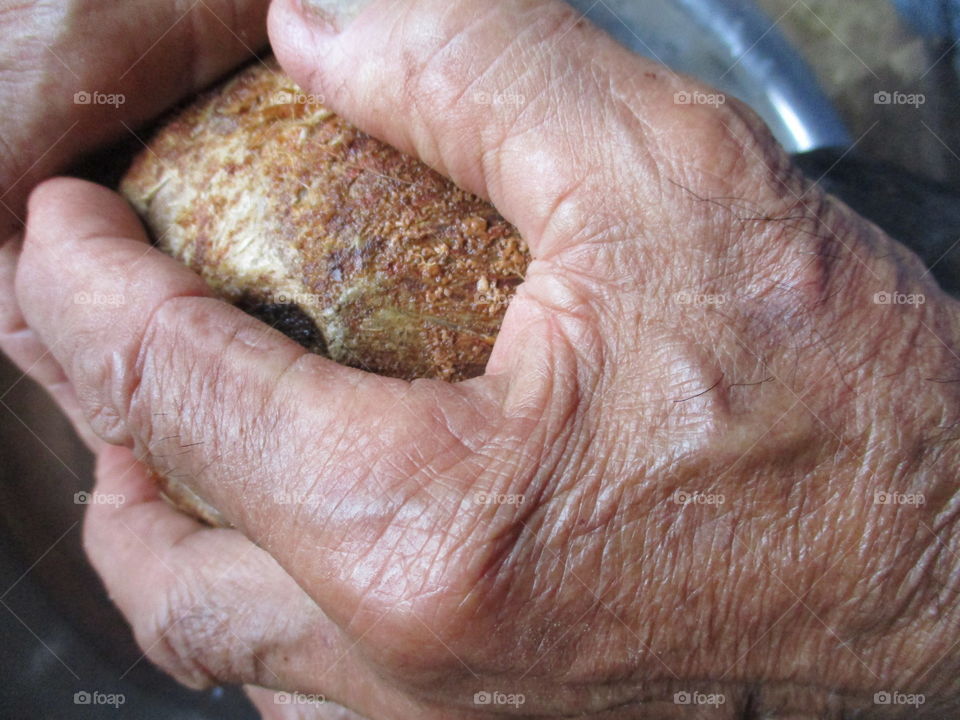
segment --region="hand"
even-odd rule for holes
[[[40,181],[65,170],[83,154],[134,132],[136,128],[207,85],[265,45],[267,0],[202,0],[193,4],[164,0],[60,0],[56,2],[20,3],[0,10],[0,65],[3,69],[0,102],[5,111],[0,123],[0,349],[50,392],[92,448],[100,445],[81,417],[74,389],[55,360],[26,325],[13,293],[27,196]]]
[[[271,39],[282,64],[307,91],[322,93],[342,115],[491,200],[528,240],[534,257],[482,378],[457,385],[390,380],[334,365],[210,296],[195,274],[147,247],[142,227],[119,197],[85,182],[54,180],[33,193],[17,292],[28,321],[64,368],[92,428],[111,448],[101,453],[98,490],[130,497],[123,507],[91,506],[86,527],[89,553],[149,657],[186,683],[241,682],[330,698],[369,718],[597,717],[944,717],[956,710],[958,553],[955,432],[960,406],[959,307],[932,283],[915,257],[801,177],[753,114],[730,98],[722,105],[678,104],[677,92],[713,92],[628,53],[555,1],[377,0],[349,25],[301,11],[297,0],[276,0],[270,14]],[[137,461],[187,479],[239,529],[205,529],[157,501]],[[116,307],[77,306],[76,292],[122,296]],[[272,694],[252,692],[268,717],[284,716]],[[883,691],[914,702],[883,703]]]

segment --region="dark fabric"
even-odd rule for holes
[[[895,5],[903,16],[921,34],[929,37],[948,38],[955,40],[960,39],[960,0],[894,0]]]
[[[839,197],[855,210],[874,222],[921,257],[943,289],[960,298],[960,246],[957,241],[957,229],[960,225],[960,192],[912,174],[893,165],[871,161],[845,149],[823,149],[794,156],[795,163],[812,179],[818,178],[823,189]]]

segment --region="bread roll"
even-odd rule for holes
[[[509,301],[529,262],[527,247],[515,229],[486,202],[463,191],[425,165],[356,129],[326,108],[320,98],[305,94],[270,61],[254,65],[189,107],[156,134],[122,180],[121,191],[144,220],[158,248],[185,263],[202,276],[216,294],[279,329],[305,347],[343,364],[398,378],[437,378],[454,382],[482,374]],[[217,525],[224,520],[190,490],[169,478],[161,482],[173,503]]]

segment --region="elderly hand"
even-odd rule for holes
[[[124,201],[106,190],[71,179],[46,182],[32,196],[16,292],[27,321],[66,373],[92,430],[102,439],[97,490],[127,495],[122,507],[90,506],[86,534],[90,556],[149,657],[188,685],[238,681],[302,694],[252,691],[267,717],[344,716],[311,696],[323,695],[372,720],[512,716],[618,718],[723,717],[946,717],[958,707],[957,423],[960,419],[960,313],[910,253],[801,177],[755,116],[738,103],[623,50],[557,0],[375,0],[351,21],[295,0],[275,0],[270,17],[271,40],[283,65],[306,90],[323,94],[335,111],[492,201],[527,239],[535,259],[511,306],[484,377],[456,385],[390,380],[335,365],[210,296],[197,275],[148,247],[143,229]],[[185,478],[229,518],[237,530],[204,528],[157,500],[143,465]],[[123,304],[101,307],[73,303],[77,292],[122,296]]]
[[[51,393],[91,447],[100,446],[82,418],[73,389],[59,366],[25,322],[13,294],[28,194],[42,180],[63,171],[84,154],[105,143],[122,138],[181,99],[201,89],[266,45],[267,0],[204,0],[190,4],[168,0],[60,0],[55,2],[7,3],[0,8],[0,105],[5,110],[0,122],[0,349]]]

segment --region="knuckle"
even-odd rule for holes
[[[123,397],[130,374],[131,363],[127,352],[122,348],[112,352],[105,352],[97,337],[90,340],[80,338],[76,345],[78,349],[74,355],[71,376],[74,380],[79,404],[94,433],[111,444],[125,445],[131,441],[122,409],[125,405]]]
[[[214,634],[213,627],[221,625],[212,613],[195,612],[192,595],[181,581],[168,589],[148,598],[149,607],[138,623],[134,622],[134,633],[137,641],[146,656],[162,670],[188,686],[199,688],[208,687],[216,683],[216,678],[207,668],[207,663],[200,658],[198,651],[202,648],[209,661],[210,648],[199,645],[194,632],[208,637]]]
[[[850,209],[825,196],[819,189],[811,188],[804,199],[798,200],[773,224],[763,240],[766,246],[757,253],[758,263],[751,274],[765,299],[772,301],[767,308],[777,308],[779,316],[797,323],[830,318],[845,320],[869,319],[873,325],[880,312],[897,319],[897,331],[908,329],[910,317],[920,318],[926,295],[933,287],[922,281],[923,267],[918,258],[880,231],[866,223]],[[901,297],[917,303],[902,305],[887,300]]]
[[[172,344],[167,342],[171,298],[156,307],[148,318],[141,334],[112,349],[104,349],[101,331],[93,330],[76,339],[71,376],[76,384],[79,403],[94,432],[109,443],[124,445],[130,444],[134,439],[132,427],[148,428],[150,401],[159,394],[157,385],[167,362]]]
[[[227,454],[237,462],[245,462],[248,472],[236,480],[240,492],[251,497],[265,493],[257,481],[265,474],[289,476],[291,459],[315,452],[309,435],[277,434],[275,428],[296,424],[301,408],[284,400],[287,386],[281,380],[306,354],[291,354],[275,375],[246,370],[243,358],[252,351],[268,356],[270,342],[259,328],[251,330],[248,319],[238,313],[232,317],[211,313],[211,299],[187,296],[168,299],[154,311],[136,348],[134,362],[121,403],[136,443],[146,453],[148,464],[162,474],[175,475],[196,473],[200,459],[220,458]],[[287,339],[279,339],[280,345],[286,348]]]
[[[759,201],[798,191],[802,183],[802,177],[759,115],[743,102],[709,86],[678,79],[672,81],[656,95],[656,99],[631,101],[630,105],[640,107],[634,112],[657,132],[651,134],[658,141],[650,144],[649,151],[658,161],[658,170],[668,180],[674,180],[704,199],[748,198]]]
[[[689,171],[678,168],[684,177],[706,195],[752,197],[768,197],[772,194],[781,195],[798,187],[799,177],[786,153],[774,138],[765,124],[753,110],[736,99],[727,98],[724,104],[718,107],[702,105],[684,107],[683,112],[689,114],[688,122],[695,139],[691,147],[673,161],[696,169],[696,178],[689,177]],[[694,162],[690,165],[691,155]]]
[[[196,385],[196,363],[191,361],[191,338],[198,337],[197,328],[189,327],[192,315],[183,309],[195,301],[194,297],[172,297],[158,305],[147,320],[140,338],[133,343],[127,355],[128,366],[123,377],[116,378],[113,396],[114,405],[135,431],[135,439],[151,451],[157,438],[170,428],[172,423],[163,421],[168,413],[173,414],[172,426],[180,427],[184,423],[197,421],[192,410],[191,395],[200,393],[202,388]]]
[[[785,300],[784,309],[789,314],[805,314],[823,304],[839,293],[859,292],[868,263],[867,247],[842,217],[835,215],[821,197],[815,204],[797,208],[801,219],[798,224],[777,223],[773,234],[766,237],[770,252],[760,253],[766,256],[765,268],[757,268],[756,272],[764,288]],[[791,305],[797,313],[790,312]]]
[[[223,603],[220,593],[202,585],[199,591],[182,579],[173,588],[155,598],[143,625],[134,629],[138,642],[148,658],[166,672],[189,686],[202,688],[224,683],[259,682],[261,673],[255,648],[237,639],[233,629],[234,613],[228,604]]]

